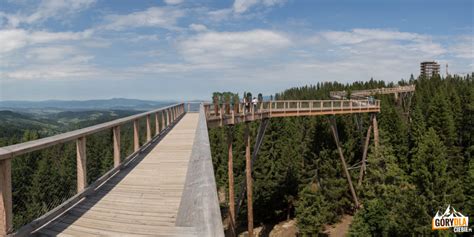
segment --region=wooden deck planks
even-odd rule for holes
[[[67,236],[109,236],[124,235],[131,236],[135,235],[196,236],[196,231],[192,228],[175,226],[176,217],[180,202],[198,122],[198,114],[190,114],[185,115],[167,135],[135,166],[125,168],[112,178],[91,196],[74,207],[63,215],[36,232],[40,236],[62,235]]]

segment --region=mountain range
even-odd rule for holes
[[[0,101],[0,110],[26,110],[43,109],[74,110],[108,109],[121,110],[148,110],[161,107],[175,103],[174,101],[158,101],[144,100],[120,98],[114,98],[110,99],[88,100],[57,100],[35,101],[26,101],[16,100]]]

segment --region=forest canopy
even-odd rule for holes
[[[444,78],[438,76],[414,78],[396,84],[373,80],[348,84],[329,82],[288,89],[273,96],[277,100],[290,100],[329,99],[329,91],[369,89],[411,84],[416,85],[416,92],[402,101],[396,100],[393,95],[378,95],[374,97],[381,100],[381,112],[377,115],[380,133],[380,147],[376,155],[372,141],[369,150],[366,175],[361,185],[354,184],[362,206],[356,211],[338,156],[336,145],[330,131],[329,116],[307,117],[272,118],[268,127],[253,170],[254,188],[254,223],[273,224],[292,218],[296,219],[301,234],[308,237],[323,230],[323,225],[337,222],[343,214],[353,214],[354,218],[349,235],[354,236],[432,235],[431,219],[438,210],[444,210],[448,204],[466,215],[474,215],[474,146],[472,140],[474,133],[474,92],[473,75],[462,76],[455,75]],[[217,184],[218,188],[228,189],[226,133],[230,130],[233,134],[233,148],[236,195],[242,193],[240,184],[245,178],[245,164],[244,125],[239,124],[229,128],[212,128],[209,133]],[[370,122],[368,114],[354,115],[337,115],[336,119],[339,136],[346,161],[350,167],[356,167],[362,156],[364,139]],[[237,214],[237,221],[244,226],[246,222],[246,208],[241,208],[241,212]],[[259,121],[250,123],[252,144],[256,135]],[[359,169],[351,169],[350,174],[354,183],[358,179]]]

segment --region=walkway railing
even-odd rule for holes
[[[119,170],[124,163],[135,156],[157,136],[164,131],[178,119],[185,112],[183,103],[177,104],[127,117],[81,129],[61,134],[32,141],[0,148],[0,236],[4,236],[13,232],[13,226],[12,222],[14,214],[12,208],[12,185],[11,160],[18,156],[47,148],[58,144],[62,144],[71,141],[76,141],[77,181],[77,194],[62,204],[27,225],[22,227],[17,233],[22,234],[26,234],[43,225],[73,205],[93,191],[97,187],[104,182]],[[86,137],[110,129],[113,131],[113,152],[114,168],[109,171],[92,184],[88,186],[86,163],[87,163],[86,152]],[[123,160],[120,151],[120,129],[122,125],[133,122],[133,153]],[[140,146],[139,137],[139,120],[146,118],[146,143]],[[155,129],[154,136],[151,130],[151,116],[154,115]]]
[[[212,160],[208,132],[204,110],[204,107],[200,104],[198,125],[187,172],[185,184],[176,221],[176,226],[187,227],[195,227],[198,231],[200,236],[224,236],[222,221],[217,192]]]
[[[350,92],[351,96],[360,97],[366,97],[379,94],[389,94],[400,93],[411,92],[415,91],[415,85],[411,85],[407,86],[402,86],[387,88],[382,88],[363,90],[354,90]],[[331,97],[340,98],[347,97],[348,93],[348,91],[331,91],[330,94]]]
[[[251,103],[223,104],[205,104],[204,107],[209,126],[220,126],[228,124],[233,124],[241,122],[257,120],[265,118],[278,117],[301,116],[312,116],[317,115],[340,114],[359,113],[376,112],[380,112],[380,100],[372,100],[367,99],[363,100],[286,100],[268,101],[260,102],[255,105]]]

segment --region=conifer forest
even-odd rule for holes
[[[254,194],[254,222],[258,224],[273,224],[290,219],[296,219],[300,234],[304,236],[312,236],[323,231],[323,225],[337,222],[343,214],[355,215],[349,230],[349,236],[414,236],[447,235],[451,233],[431,230],[431,221],[437,210],[444,210],[448,204],[467,215],[474,214],[474,92],[473,75],[442,77],[438,76],[411,78],[407,81],[399,81],[398,85],[416,84],[416,91],[411,97],[397,102],[392,95],[380,95],[375,97],[381,100],[381,113],[377,115],[379,123],[380,143],[378,155],[374,151],[372,142],[369,148],[366,172],[362,183],[358,184],[360,162],[367,129],[369,125],[369,114],[337,115],[336,119],[340,142],[361,205],[359,209],[354,206],[345,176],[341,167],[336,146],[329,125],[330,116],[272,118],[266,132],[253,169]],[[227,132],[232,132],[236,199],[242,191],[241,184],[245,177],[245,162],[244,125],[238,124],[231,128],[212,128],[209,133],[217,186],[227,194],[228,183],[227,166]],[[370,89],[396,86],[382,81],[371,80],[366,82],[357,82],[350,84],[331,82],[288,89],[273,96],[277,100],[306,100],[329,99],[329,91]],[[245,228],[247,215],[246,208],[241,208],[235,220]],[[259,122],[251,122],[251,138],[255,139]],[[226,203],[221,203],[225,218]]]

